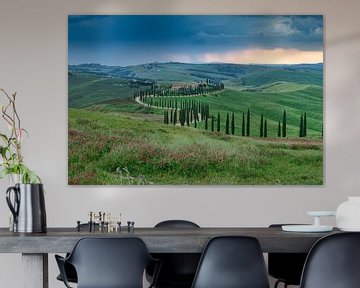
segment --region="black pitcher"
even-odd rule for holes
[[[46,219],[46,215],[44,193],[42,184],[15,184],[15,186],[8,188],[6,192],[6,200],[9,207],[12,213],[14,218],[13,225],[13,232],[30,233],[41,233],[47,231]],[[13,202],[11,200],[11,196],[12,192],[14,193]]]

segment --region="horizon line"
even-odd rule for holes
[[[250,65],[269,66],[285,66],[306,65],[315,65],[324,64],[324,62],[309,63],[305,62],[297,63],[280,63],[282,64],[274,63],[244,63],[222,62],[202,62],[204,63],[196,62],[198,63],[192,62],[172,61],[168,61],[162,62],[155,61],[151,62],[142,63],[126,65],[112,64],[107,64],[96,62],[85,62],[77,64],[72,64],[68,63],[68,66],[92,65],[96,65],[112,67],[130,67],[142,65],[157,64],[168,64],[175,63],[180,64],[201,65],[216,65],[216,64],[220,65],[224,64],[225,65],[245,65],[252,66]]]

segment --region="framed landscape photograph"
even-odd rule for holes
[[[323,185],[323,15],[90,15],[69,15],[68,20],[68,185]]]

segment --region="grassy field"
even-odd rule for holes
[[[291,185],[319,185],[323,183],[323,143],[322,139],[323,107],[322,65],[260,65],[153,63],[126,67],[117,67],[89,64],[69,67],[69,152],[68,156],[69,166],[68,174],[69,184],[121,184],[125,185],[148,184],[194,184]],[[198,123],[197,130],[193,127],[184,127],[164,124],[163,109],[139,104],[133,98],[134,92],[149,90],[149,81],[165,84],[175,82],[194,83],[205,79],[224,82],[225,86],[224,90],[201,96],[177,97],[178,101],[185,100],[196,100],[209,105],[211,115],[221,114],[221,133],[206,131],[203,122]],[[242,116],[249,108],[251,112],[251,137],[240,137]],[[235,115],[235,136],[224,134],[226,113]],[[278,121],[282,118],[284,109],[287,114],[287,138],[277,138]],[[306,112],[307,116],[307,138],[299,138],[300,116]],[[268,129],[268,138],[259,138],[260,122],[261,113],[267,119]],[[161,97],[169,100],[174,98],[168,97]]]
[[[80,109],[69,109],[69,161],[68,165],[69,171],[68,180],[70,184],[93,184],[97,185],[106,184],[140,184],[240,184],[255,185],[290,184],[294,185],[309,184],[317,185],[322,184],[323,153],[321,140],[292,140],[249,138],[234,136],[228,136],[222,133],[214,133],[192,128],[165,125],[151,119],[143,119],[143,114],[102,113]],[[155,118],[161,116],[154,114],[150,116]]]

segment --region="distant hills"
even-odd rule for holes
[[[194,81],[201,81],[208,79],[215,81],[223,81],[227,87],[236,86],[258,87],[265,84],[269,84],[277,82],[289,82],[301,84],[307,84],[323,86],[323,63],[315,64],[279,65],[257,65],[231,64],[223,63],[201,64],[193,64],[176,62],[160,63],[155,62],[145,64],[122,67],[123,66],[108,66],[94,63],[90,64],[70,65],[68,67],[69,73],[86,73],[100,76],[109,77],[128,78],[130,79],[137,78],[153,80],[161,82],[174,82],[183,81],[187,82]]]

